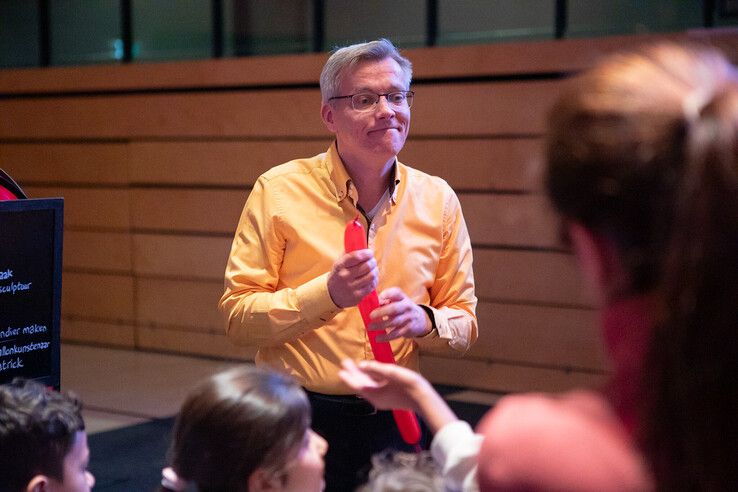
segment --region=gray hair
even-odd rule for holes
[[[412,63],[400,54],[396,47],[388,40],[383,38],[374,41],[356,44],[337,49],[329,58],[323,68],[320,78],[321,96],[324,103],[332,97],[339,96],[338,91],[343,77],[348,70],[352,69],[362,61],[378,61],[389,57],[395,60],[400,66],[404,75],[405,89],[409,89],[412,76]]]
[[[390,449],[374,454],[371,459],[372,465],[367,482],[358,488],[356,492],[456,492],[451,483],[444,479],[440,465],[434,459],[429,451],[423,451],[419,453],[411,453]]]

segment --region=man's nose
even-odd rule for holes
[[[388,96],[380,95],[375,107],[375,112],[381,115],[394,115],[395,111],[391,104],[390,105],[389,101],[387,97]]]

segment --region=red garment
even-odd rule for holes
[[[613,367],[613,374],[606,389],[606,396],[631,437],[634,437],[637,425],[637,404],[640,400],[639,391],[640,377],[652,335],[654,303],[651,299],[644,297],[635,297],[613,303],[604,310],[601,321],[605,346]]]
[[[538,490],[596,491],[653,490],[653,482],[644,458],[636,445],[634,434],[637,427],[637,406],[639,390],[639,377],[652,333],[652,301],[645,298],[634,298],[617,302],[605,309],[602,318],[603,338],[612,361],[613,375],[604,393],[592,391],[576,391],[561,395],[530,394],[510,396],[502,399],[480,422],[477,431],[485,436],[479,453],[478,481],[481,491],[502,490],[529,491]]]
[[[0,186],[0,201],[13,200],[17,199],[17,197],[6,188],[2,186]]]

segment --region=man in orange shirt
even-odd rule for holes
[[[255,362],[292,375],[307,389],[313,408],[313,427],[329,442],[326,476],[328,490],[351,490],[362,480],[355,472],[368,465],[371,454],[389,447],[404,447],[390,412],[379,412],[358,396],[338,377],[342,359],[371,359],[372,350],[356,304],[376,287],[381,306],[373,312],[370,328],[386,332],[377,339],[390,342],[397,364],[418,371],[420,347],[464,353],[477,338],[471,246],[458,199],[446,182],[400,163],[397,158],[408,134],[414,93],[410,89],[412,66],[387,39],[340,48],[328,60],[321,73],[321,119],[336,139],[326,153],[285,163],[266,172],[256,181],[239,221],[225,275],[225,292],[220,301],[228,335],[238,343],[259,346]],[[346,224],[358,216],[367,231],[368,248],[345,254],[342,241]]]

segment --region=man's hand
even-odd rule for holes
[[[377,335],[377,341],[384,342],[402,337],[411,338],[426,336],[432,329],[432,323],[424,309],[419,306],[400,289],[395,286],[384,290],[379,295],[380,306],[370,313],[372,321],[368,328],[372,330],[387,330],[386,334]]]
[[[333,265],[327,281],[328,291],[335,305],[341,308],[356,306],[362,298],[374,290],[378,283],[378,267],[372,251],[368,248],[347,253],[340,257]]]

